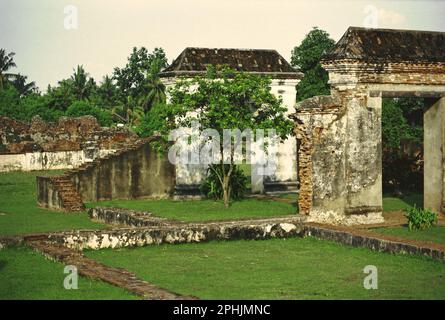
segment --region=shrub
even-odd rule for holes
[[[427,229],[434,225],[437,221],[437,217],[436,213],[432,212],[431,210],[427,209],[417,208],[414,204],[414,207],[407,209],[405,215],[408,220],[408,225],[410,230],[416,229],[423,230]]]
[[[201,186],[201,190],[208,198],[217,199],[223,199],[223,189],[220,181],[215,171],[216,170],[220,176],[222,176],[221,172],[222,170],[221,165],[213,165],[213,169],[208,169],[207,175]],[[235,166],[231,176],[229,187],[230,189],[230,199],[237,200],[241,199],[244,197],[247,186],[247,178],[239,167]],[[228,165],[224,165],[226,166],[225,170],[228,170]]]
[[[75,101],[67,110],[65,115],[72,117],[78,117],[88,115],[94,116],[98,121],[101,126],[111,126],[113,123],[111,112],[108,110],[102,109],[96,106],[92,105],[85,101]]]

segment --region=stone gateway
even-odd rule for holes
[[[310,220],[318,222],[349,224],[382,222],[382,167],[381,112],[383,97],[428,97],[431,103],[426,109],[424,119],[425,176],[424,206],[436,212],[444,212],[445,202],[445,165],[444,144],[445,138],[445,33],[401,30],[373,29],[350,27],[332,50],[323,58],[322,65],[328,72],[332,95],[324,97],[314,97],[298,104],[296,112],[292,117],[295,121],[295,132],[300,143],[298,154],[300,190],[299,205],[300,213],[308,215]]]

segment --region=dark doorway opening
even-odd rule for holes
[[[420,97],[391,97],[382,99],[382,171],[383,197],[398,197],[407,205],[412,206],[423,207],[424,179],[424,153],[423,138],[424,132],[423,116],[425,108],[427,104],[426,98]]]

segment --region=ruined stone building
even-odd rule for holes
[[[62,117],[56,122],[45,122],[38,116],[34,117],[30,124],[9,118],[0,116],[0,172],[19,170],[23,171],[64,169],[77,167],[86,162],[92,161],[98,157],[107,155],[138,139],[137,135],[126,128],[102,128],[93,116],[86,116],[75,118]]]
[[[167,88],[175,83],[179,77],[192,77],[205,74],[209,65],[225,65],[235,70],[245,72],[250,74],[266,76],[272,79],[271,91],[282,98],[284,104],[287,109],[287,115],[293,113],[296,101],[296,87],[303,75],[292,67],[277,51],[273,50],[198,48],[186,48],[174,61],[170,66],[161,72],[161,77]],[[296,191],[297,183],[297,174],[296,141],[295,137],[290,137],[279,145],[277,155],[277,169],[274,174],[264,177],[257,175],[252,169],[252,192],[257,193],[280,190],[285,191]],[[196,190],[204,175],[206,168],[200,165],[177,165],[176,177],[177,181],[177,191],[187,193],[192,189]]]
[[[427,102],[424,109],[424,206],[438,213],[445,213],[445,32],[375,29],[350,27],[330,52],[326,53],[321,63],[329,74],[331,95],[314,97],[296,104],[296,86],[302,77],[301,73],[294,69],[275,50],[254,50],[186,48],[171,65],[160,74],[167,87],[172,85],[181,77],[192,77],[205,73],[208,65],[226,65],[236,70],[270,77],[272,81],[272,92],[283,99],[288,114],[294,121],[296,138],[290,137],[279,147],[277,171],[263,179],[252,175],[252,192],[292,189],[299,183],[299,213],[307,216],[308,221],[339,224],[378,223],[383,221],[382,206],[382,140],[381,125],[382,97],[425,97]],[[164,196],[192,192],[202,180],[206,168],[198,165],[173,165],[153,151],[146,141],[137,141],[127,132],[100,128],[91,118],[82,119],[62,119],[48,129],[42,128],[38,118],[29,125],[2,118],[0,129],[1,170],[9,170],[15,161],[29,167],[36,163],[38,169],[48,169],[47,162],[54,166],[60,161],[77,164],[94,157],[89,151],[107,152],[122,143],[128,147],[112,155],[89,162],[58,177],[38,179],[39,204],[50,207],[82,209],[82,200],[95,201],[107,199]],[[16,157],[31,154],[36,160]],[[57,154],[57,152],[78,152],[74,154]],[[38,170],[33,167],[20,169]]]
[[[321,65],[328,71],[332,95],[310,98],[298,104],[295,115],[295,132],[301,143],[299,150],[299,170],[300,190],[299,205],[300,213],[308,215],[314,221],[349,224],[382,222],[382,167],[381,112],[383,97],[429,97],[429,103],[425,106],[424,121],[424,206],[438,212],[445,212],[445,33],[440,32],[376,29],[350,27],[331,51],[325,55]]]

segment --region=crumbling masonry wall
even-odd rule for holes
[[[434,101],[425,114],[425,177],[425,191],[424,206],[442,213],[445,207],[445,169],[444,144],[445,108],[444,104],[445,90],[445,33],[415,31],[359,28],[351,27],[322,61],[322,66],[329,73],[330,97],[315,97],[299,104],[293,117],[295,121],[295,131],[300,141],[299,160],[300,194],[299,201],[300,213],[308,215],[308,221],[339,224],[377,223],[383,221],[382,210],[382,169],[381,110],[383,97],[426,97]]]
[[[380,109],[361,108],[356,106],[348,108],[345,97],[320,96],[309,99],[297,105],[297,112],[294,116],[296,123],[295,132],[300,142],[299,157],[299,176],[300,182],[299,213],[309,215],[309,220],[326,223],[345,224],[354,224],[366,220],[370,222],[381,222],[381,201],[378,195],[381,182],[380,131],[375,129],[380,121]],[[357,96],[350,99],[354,105],[364,97]],[[366,197],[360,197],[360,190],[366,189]]]
[[[90,116],[85,116],[76,118],[62,117],[56,122],[45,122],[38,116],[34,117],[29,124],[6,117],[0,116],[0,172],[13,171],[19,170],[24,171],[58,169],[74,168],[86,162],[113,152],[125,145],[138,139],[137,135],[125,128],[110,128],[100,127],[96,119]]]
[[[136,142],[113,154],[105,157],[99,158],[76,169],[70,170],[63,175],[46,177],[37,177],[37,184],[38,202],[40,206],[55,209],[69,211],[82,211],[85,207],[82,203],[116,199],[130,199],[156,197],[163,198],[170,196],[173,192],[175,184],[175,168],[166,158],[153,149],[150,143],[152,139],[147,139]]]

